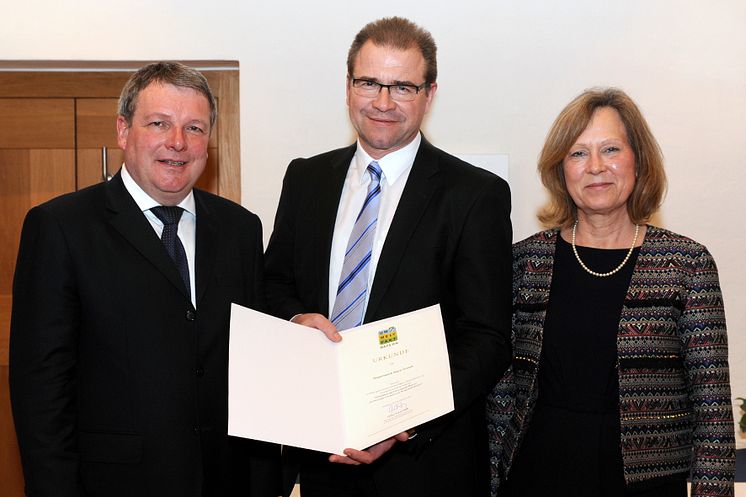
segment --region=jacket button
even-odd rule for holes
[[[200,378],[204,376],[204,369],[202,368],[197,368],[195,372],[197,377]]]
[[[185,316],[187,321],[194,321],[196,317],[196,312],[190,309],[191,310],[187,310]]]

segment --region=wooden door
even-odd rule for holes
[[[104,175],[111,177],[117,173],[123,161],[123,152],[118,148],[116,134],[117,99],[113,98],[100,99],[86,98],[78,98],[76,102],[76,124],[77,146],[76,153],[77,167],[76,176],[77,190],[104,181]]]
[[[12,281],[23,218],[30,208],[56,196],[75,189],[74,99],[0,99],[0,223],[2,227],[0,234],[0,479],[3,497],[23,497],[23,480],[11,411],[8,386],[8,345],[11,303]]]

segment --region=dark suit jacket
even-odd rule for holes
[[[651,489],[673,475],[691,476],[691,496],[714,495],[732,497],[735,466],[733,419],[729,378],[726,320],[716,263],[706,247],[684,236],[649,225],[638,255],[621,310],[616,340],[621,449],[626,487],[633,494],[655,494]],[[513,304],[514,357],[512,366],[488,398],[488,417],[492,451],[494,495],[500,495],[499,485],[505,478],[526,435],[540,394],[538,377],[548,305],[551,296],[556,246],[560,236],[557,228],[533,234],[514,245]],[[578,301],[577,312],[588,312],[587,304]],[[557,492],[563,495],[569,491],[563,488]],[[570,328],[576,323],[565,323]]]
[[[510,197],[508,185],[499,177],[470,165],[422,141],[382,250],[370,295],[365,321],[369,322],[440,303],[442,309],[451,365],[456,411],[418,428],[418,437],[398,445],[370,468],[353,468],[349,470],[371,475],[380,496],[487,495],[488,489],[487,441],[484,417],[484,396],[510,363],[511,250]],[[272,236],[265,257],[268,306],[274,315],[287,319],[298,313],[317,312],[328,316],[329,259],[336,214],[345,176],[355,151],[355,145],[307,159],[294,160],[287,169]]]
[[[54,199],[29,211],[24,224],[14,282],[10,356],[11,397],[28,496],[166,496],[237,495],[277,495],[273,471],[274,447],[227,437],[227,367],[230,302],[260,309],[264,308],[261,224],[257,217],[234,203],[202,191],[194,190],[197,213],[196,236],[196,310],[192,305],[177,270],[157,236],[117,175],[112,181]]]

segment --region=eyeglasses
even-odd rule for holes
[[[391,84],[383,84],[372,80],[366,79],[352,78],[351,82],[354,93],[362,97],[373,98],[377,97],[383,87],[388,90],[391,99],[401,102],[406,102],[414,100],[419,92],[430,85],[426,82],[418,86],[410,84],[399,83]]]

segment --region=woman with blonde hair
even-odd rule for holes
[[[537,167],[551,200],[538,218],[550,228],[513,245],[513,365],[489,399],[493,479],[493,494],[519,496],[685,496],[687,476],[691,476],[692,496],[732,496],[735,457],[724,309],[715,262],[705,247],[684,236],[646,224],[661,202],[666,186],[661,150],[635,103],[623,91],[613,88],[585,90],[560,113],[549,132]]]

